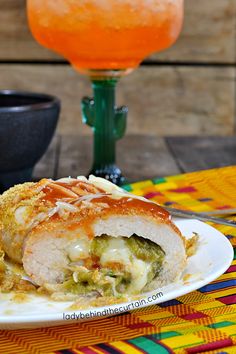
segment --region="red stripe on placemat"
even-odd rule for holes
[[[97,354],[97,352],[87,347],[83,347],[78,349],[80,350],[80,351],[85,354]]]
[[[186,320],[191,320],[189,321],[196,319],[208,317],[206,314],[200,312],[196,313],[188,314],[181,316],[180,317]]]
[[[64,349],[60,350],[52,353],[57,354],[75,354],[75,352],[71,349]]]
[[[217,350],[225,347],[229,347],[233,345],[233,341],[230,339],[227,339],[223,340],[202,345],[190,348],[186,348],[186,353],[190,354],[194,354],[201,353],[207,351]]]
[[[235,272],[236,272],[236,265],[231,265],[233,266],[230,266],[228,270],[227,269],[226,273]]]
[[[217,208],[215,209],[219,210],[222,210],[234,208],[233,207],[229,205],[225,205]]]
[[[227,305],[229,305],[236,304],[236,295],[230,295],[228,296],[217,298],[217,300]]]
[[[163,194],[159,192],[151,192],[146,194],[143,196],[147,199],[150,199],[155,197],[158,196],[162,196]]]
[[[191,186],[187,187],[179,188],[175,189],[171,189],[171,192],[180,193],[190,193],[198,191],[196,190],[197,189]]]

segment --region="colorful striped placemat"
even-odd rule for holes
[[[212,283],[196,291],[167,302],[104,319],[93,321],[62,326],[28,330],[0,331],[0,353],[8,354],[25,353],[68,354],[73,353],[96,354],[109,353],[115,354],[126,353],[134,354],[143,353],[155,353],[159,354],[174,353],[178,354],[187,353],[236,354],[236,256],[231,266],[222,276]],[[208,211],[217,209],[236,208],[236,166],[229,167],[155,179],[124,186],[125,189],[135,194],[144,196],[161,204],[196,211]],[[228,238],[234,247],[236,247],[236,228],[214,225]]]

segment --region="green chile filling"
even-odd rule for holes
[[[104,296],[110,296],[115,295],[114,292],[121,294],[129,291],[132,280],[132,276],[130,272],[124,271],[117,271],[105,268],[99,268],[101,269],[82,271],[76,272],[78,281],[76,283],[72,276],[62,284],[65,290],[75,294],[85,295],[93,291],[98,292]],[[148,283],[158,276],[161,269],[165,254],[161,247],[153,242],[145,239],[136,235],[134,235],[129,238],[123,236],[122,238],[128,247],[132,255],[141,260],[151,263],[150,269],[148,275]],[[90,247],[90,254],[100,259],[102,255],[106,250],[109,244],[109,240],[111,237],[103,234],[102,236],[94,238]]]

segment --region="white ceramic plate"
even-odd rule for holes
[[[214,228],[202,222],[195,220],[175,219],[175,223],[186,237],[190,237],[193,232],[197,232],[200,237],[199,247],[196,254],[189,259],[185,272],[185,277],[179,282],[144,295],[141,300],[114,305],[87,309],[82,311],[68,311],[68,307],[72,304],[69,302],[54,302],[45,297],[37,295],[33,295],[24,302],[18,303],[12,300],[12,295],[8,294],[1,294],[0,301],[0,328],[5,329],[28,328],[52,326],[67,324],[76,321],[86,321],[127,311],[156,304],[167,301],[188,293],[201,287],[212,281],[225,272],[232,262],[233,256],[233,249],[227,238]]]

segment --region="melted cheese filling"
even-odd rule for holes
[[[131,276],[131,281],[127,291],[130,293],[139,293],[145,286],[148,282],[148,276],[153,263],[139,259],[133,254],[125,241],[123,237],[109,237],[106,245],[102,251],[101,249],[101,256],[99,261],[100,269],[112,269],[111,264],[116,264],[120,265],[122,269],[120,273],[129,273]],[[67,250],[69,258],[73,262],[78,262],[83,266],[83,260],[91,257],[90,248],[92,241],[87,238],[80,238],[70,245]],[[114,278],[111,277],[109,282],[114,283]],[[116,290],[112,292],[117,293]]]
[[[76,262],[76,261],[90,257],[90,252],[89,254],[90,246],[90,240],[86,238],[80,238],[70,245],[67,250],[70,260]]]
[[[125,242],[123,238],[119,237],[120,238],[110,238],[108,246],[105,251],[100,258],[100,262],[103,267],[110,263],[115,262],[122,264],[127,272],[131,273],[132,278],[132,282],[131,286],[134,293],[141,291],[147,283],[148,279],[148,274],[151,266],[149,262],[145,262],[141,260],[136,258],[131,252],[129,248]]]

